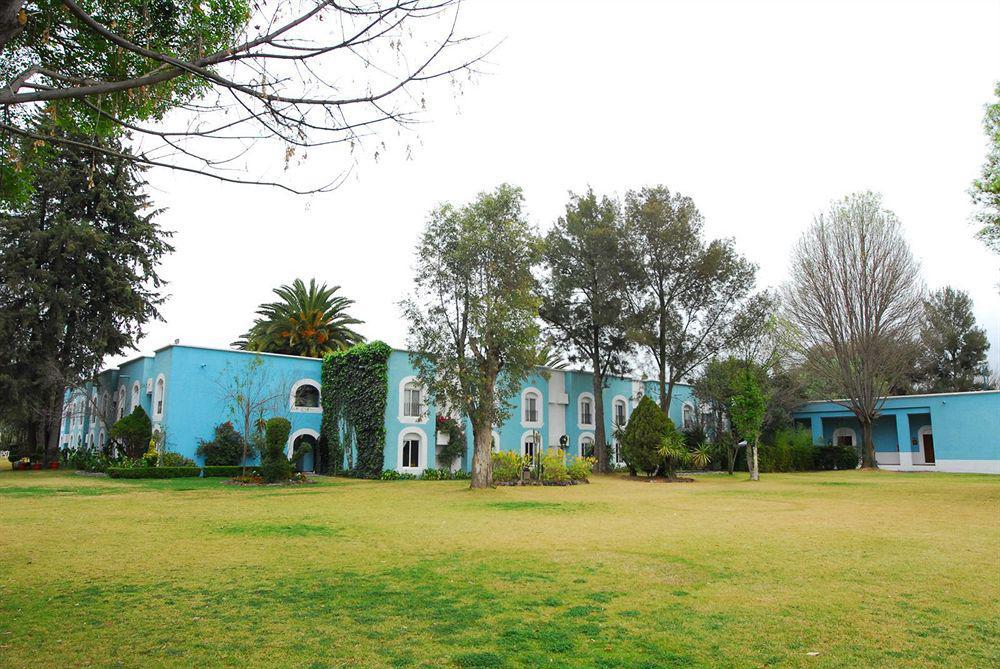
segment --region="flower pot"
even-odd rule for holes
[[[49,468],[52,469],[58,469],[59,467],[59,462],[55,461],[50,463],[49,464]]]
[[[41,470],[42,468],[42,463],[39,463],[35,462],[37,463],[32,463],[31,468],[35,470]]]

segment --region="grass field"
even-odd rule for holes
[[[686,484],[649,484],[602,477],[588,486],[470,491],[465,482],[393,482],[334,480],[297,488],[243,489],[223,485],[217,480],[117,481],[62,472],[0,472],[0,667],[425,666],[731,666],[736,667],[999,666],[1000,656],[1000,477],[862,472],[767,475],[756,485],[739,476],[705,476]]]

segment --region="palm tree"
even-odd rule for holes
[[[257,311],[258,316],[248,332],[231,345],[238,349],[314,357],[320,357],[329,352],[345,349],[365,339],[349,327],[364,322],[348,316],[347,310],[355,301],[336,294],[341,286],[328,287],[325,283],[317,285],[315,279],[311,279],[308,286],[300,279],[295,279],[292,285],[283,285],[273,291],[282,301],[261,304]]]

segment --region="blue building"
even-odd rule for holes
[[[196,460],[198,441],[211,439],[215,426],[228,420],[239,430],[241,417],[234,414],[225,396],[238,378],[246,378],[253,365],[262,398],[261,411],[265,417],[282,416],[290,420],[292,427],[287,447],[290,454],[298,443],[316,444],[321,428],[321,359],[172,344],[101,373],[94,384],[66,393],[61,445],[101,447],[108,444],[110,425],[137,406],[142,406],[164,438],[167,449]],[[591,373],[582,371],[540,369],[523,383],[520,393],[512,399],[512,417],[494,429],[495,449],[530,455],[560,444],[561,437],[566,436],[568,453],[590,455],[594,451],[596,414]],[[388,360],[388,393],[385,416],[384,468],[415,474],[427,468],[469,468],[472,458],[472,430],[467,424],[465,455],[452,462],[439,462],[439,447],[447,444],[447,434],[436,434],[437,412],[418,380],[407,351],[393,349]],[[615,376],[607,380],[603,395],[606,434],[612,440],[614,424],[624,425],[643,393],[656,397],[656,383]],[[689,385],[676,385],[669,414],[677,425],[690,424],[698,413]],[[317,466],[311,452],[302,460],[301,467],[308,472]],[[622,464],[615,442],[612,460]]]
[[[1000,391],[929,394],[887,397],[873,426],[873,437],[879,467],[892,470],[1000,473]],[[812,431],[814,444],[836,444],[853,446],[860,449],[860,424],[850,411],[840,404],[827,401],[808,402],[793,414],[796,423]]]

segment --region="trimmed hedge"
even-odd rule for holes
[[[107,471],[108,475],[112,478],[133,479],[145,479],[143,478],[155,479],[197,477],[201,475],[202,468],[196,466],[194,467],[141,467],[129,468],[109,467]]]

